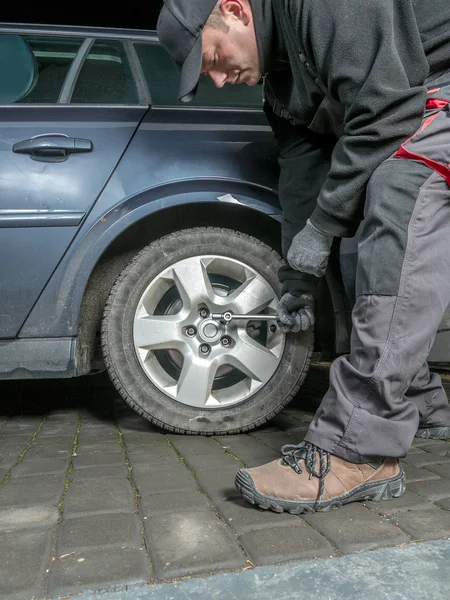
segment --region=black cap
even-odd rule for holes
[[[159,16],[157,27],[158,36],[161,43],[181,69],[181,77],[179,95],[181,101],[188,102],[194,98],[201,72],[202,60],[202,30],[216,4],[217,0],[164,0],[164,4]]]

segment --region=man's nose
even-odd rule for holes
[[[216,71],[209,71],[209,75],[213,81],[216,87],[221,88],[223,87],[226,82],[228,75],[229,74],[220,71],[214,70]]]

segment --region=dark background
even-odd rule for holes
[[[162,4],[162,0],[150,0],[137,2],[130,0],[105,3],[68,1],[64,0],[58,3],[37,2],[29,7],[14,8],[13,3],[2,3],[1,16],[1,22],[26,23],[34,23],[58,25],[81,25],[105,27],[116,27],[142,29],[155,29],[158,15]]]

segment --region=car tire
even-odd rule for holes
[[[275,314],[280,288],[277,272],[282,263],[280,256],[267,245],[252,237],[229,229],[213,228],[192,228],[168,235],[152,243],[139,252],[118,278],[111,292],[105,308],[102,327],[102,346],[107,370],[116,389],[133,409],[152,423],[171,432],[190,434],[229,434],[249,431],[268,421],[287,405],[299,389],[307,373],[313,346],[313,331],[284,334],[271,322],[236,322],[228,326],[232,333],[227,340],[221,337],[220,341],[209,345],[212,358],[197,357],[196,343],[204,352],[206,345],[200,340],[185,337],[194,330],[171,323],[193,310],[194,298],[207,310],[210,297],[224,310],[228,309],[236,291],[236,302],[248,302],[254,287],[264,295],[265,307],[262,296],[258,314]],[[156,344],[156,334],[148,336],[149,347],[141,345],[141,325],[161,327],[160,319],[167,319],[168,325],[163,331],[182,331],[174,344],[185,352],[180,359],[178,350],[150,348]],[[198,388],[213,405],[194,405],[198,400],[195,387],[213,364],[221,365],[215,373],[211,391]],[[216,319],[203,329],[204,320],[196,321],[199,335],[223,335],[225,326]],[[196,296],[195,285],[207,269],[211,270],[203,280],[212,285],[208,298]],[[193,402],[183,386],[189,377],[193,378]],[[187,292],[186,309],[180,290]],[[188,285],[179,282],[186,276],[182,273],[188,273]],[[267,359],[268,371],[260,372]],[[260,349],[263,355],[261,364],[257,359]],[[225,342],[232,344],[226,352],[223,347]],[[246,286],[248,295],[238,293]],[[208,307],[213,311],[218,309],[214,303]],[[166,298],[172,293],[172,305]],[[180,384],[181,373],[186,375]],[[247,357],[252,366],[247,368]],[[193,321],[197,313],[191,312]]]

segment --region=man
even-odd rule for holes
[[[181,68],[180,100],[188,101],[194,97],[200,75],[209,75],[219,88],[226,83],[255,85],[264,78],[265,110],[279,146],[280,177],[279,190],[283,213],[283,252],[288,264],[279,271],[283,289],[278,316],[285,330],[299,331],[313,325],[313,298],[319,279],[324,275],[334,238],[352,238],[361,222],[356,287],[350,355],[337,358],[330,370],[330,386],[302,444],[282,447],[283,459],[237,473],[236,484],[245,499],[264,508],[295,513],[332,508],[360,499],[385,499],[400,496],[405,488],[404,475],[397,458],[405,456],[414,436],[450,439],[450,408],[439,377],[429,373],[426,359],[436,331],[450,298],[450,4],[449,0],[243,0],[166,0],[158,22],[159,39]]]

